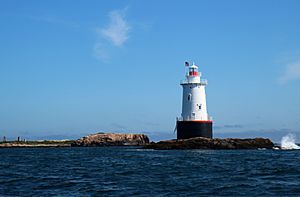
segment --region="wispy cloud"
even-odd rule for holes
[[[283,75],[279,77],[278,82],[283,85],[283,84],[287,84],[289,81],[294,80],[300,79],[300,61],[292,63],[286,65],[285,71],[284,71]]]
[[[224,125],[224,128],[243,128],[244,126],[239,124],[236,124],[232,125]]]
[[[244,125],[238,124],[229,124],[225,125],[217,125],[213,127],[216,129],[239,129],[244,128]]]
[[[115,10],[109,13],[110,21],[108,26],[97,31],[105,38],[110,41],[116,46],[121,47],[127,41],[129,37],[129,33],[131,28],[125,18],[127,9],[127,7],[121,10]]]
[[[131,29],[131,27],[126,19],[126,13],[128,9],[126,6],[125,8],[118,10],[114,10],[109,13],[109,20],[108,24],[104,27],[98,28],[96,28],[96,31],[98,39],[94,47],[94,51],[97,58],[101,59],[102,61],[107,62],[109,58],[110,54],[109,51],[111,50],[111,46],[117,47],[119,48],[123,47],[126,42],[129,38],[129,34]],[[109,42],[105,42],[105,40],[107,41]]]

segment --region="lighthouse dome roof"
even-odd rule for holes
[[[191,68],[199,68],[194,64],[189,67]]]

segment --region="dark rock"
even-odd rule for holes
[[[195,138],[175,140],[170,140],[162,141],[155,143],[151,143],[144,146],[144,148],[149,149],[163,150],[172,149],[264,149],[262,148],[268,149],[272,149],[274,146],[273,142],[269,139],[263,138],[245,139],[231,138],[222,139],[216,138],[215,139],[200,137],[195,137]]]
[[[134,145],[136,146],[141,145],[145,145],[149,143],[149,139],[147,135],[141,134],[133,134],[113,133],[96,133],[98,134],[93,134],[83,137],[82,138],[75,141],[70,145],[73,146],[115,146]]]

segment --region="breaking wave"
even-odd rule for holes
[[[293,134],[289,134],[287,135],[283,137],[282,136],[281,143],[281,149],[287,150],[290,149],[300,149],[300,148],[295,142],[295,135]]]

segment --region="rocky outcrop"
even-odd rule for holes
[[[164,150],[173,149],[258,149],[263,148],[268,149],[272,149],[274,146],[273,142],[269,139],[263,138],[245,139],[231,138],[221,139],[217,138],[213,139],[209,138],[197,137],[195,138],[175,140],[170,140],[162,141],[155,143],[153,142],[145,146],[144,147],[144,148],[149,149]]]
[[[113,133],[96,133],[98,134],[93,134],[83,137],[82,138],[75,141],[70,145],[73,146],[81,146],[85,147],[90,146],[114,146],[135,145],[145,145],[149,143],[149,139],[147,135],[141,134],[133,134]]]

